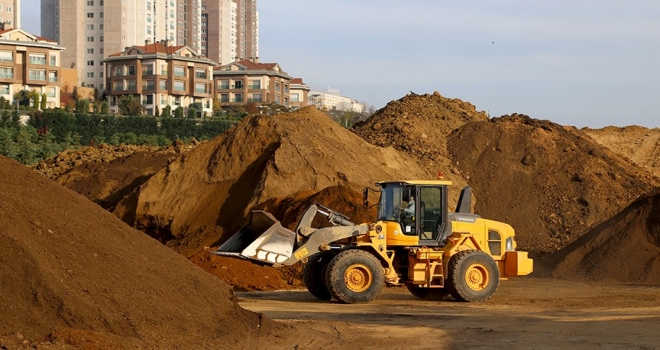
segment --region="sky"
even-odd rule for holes
[[[278,63],[291,77],[299,77],[314,90],[338,89],[340,94],[379,108],[412,92],[419,94],[438,92],[444,96],[469,102],[494,117],[516,112],[566,125],[597,128],[611,125],[619,126],[634,125],[660,128],[660,2],[645,0],[493,0],[489,1],[399,0],[326,1],[294,0],[260,0],[257,4],[259,15],[259,54],[261,62]],[[29,32],[40,33],[38,0],[22,0],[22,27]]]

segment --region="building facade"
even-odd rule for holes
[[[15,28],[20,28],[21,25],[20,20],[21,4],[21,0],[0,0],[0,23],[6,23],[10,25]]]
[[[352,111],[358,113],[362,113],[366,110],[365,105],[351,98],[339,95],[338,93],[330,92],[310,91],[308,95],[308,104],[316,106],[318,109],[327,110]]]
[[[290,107],[293,109],[298,109],[308,105],[308,94],[311,88],[305,84],[301,78],[292,78],[290,86]]]
[[[172,46],[166,41],[153,43],[145,42],[145,46],[136,46],[128,47],[124,51],[113,54],[104,60],[106,76],[105,84],[111,112],[118,113],[118,100],[125,95],[131,95],[139,98],[145,108],[146,114],[154,115],[157,109],[161,112],[168,104],[173,111],[178,107],[187,108],[194,103],[198,103],[202,105],[204,115],[213,115],[213,68],[216,63],[203,57],[187,46]]]
[[[60,106],[60,65],[63,48],[53,41],[31,34],[20,29],[11,29],[6,25],[0,25],[0,94],[5,100],[12,101],[14,94],[20,90],[37,91],[40,95],[47,94],[47,108],[55,108]]]
[[[202,54],[223,65],[236,61],[259,58],[259,21],[256,0],[202,0]]]
[[[259,63],[257,59],[233,62],[216,68],[213,73],[215,85],[215,96],[221,106],[242,105],[253,102],[261,104],[264,103],[273,103],[286,106],[290,106],[290,93],[291,77],[280,68],[279,64],[275,63]]]
[[[79,84],[105,90],[105,80],[102,61],[108,54],[121,51],[128,47],[149,41],[169,40],[173,43],[191,44],[191,49],[198,50],[201,46],[201,0],[165,0],[159,1],[147,0],[41,0],[41,12],[50,16],[42,15],[41,26],[41,36],[57,41],[66,48],[62,58],[62,66],[78,70]],[[200,33],[192,33],[196,29]]]

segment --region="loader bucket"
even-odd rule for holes
[[[218,255],[233,256],[238,256],[271,264],[282,263],[292,256],[296,236],[294,232],[282,226],[280,222],[274,218],[271,214],[260,210],[251,211],[250,222],[231,237],[213,253]]]

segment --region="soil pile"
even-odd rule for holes
[[[43,341],[59,344],[66,343],[85,348],[247,348],[289,346],[290,335],[296,338],[299,334],[286,334],[286,329],[238,306],[229,287],[153,239],[127,226],[117,218],[82,196],[60,186],[15,161],[0,157],[0,234],[0,338],[27,341],[27,347]]]
[[[660,129],[656,128],[651,129],[633,125],[634,126],[618,127],[610,126],[600,129],[581,128],[581,130],[590,136],[598,142],[618,154],[628,158],[642,167],[654,175],[660,177]]]
[[[441,96],[437,91],[432,94],[419,95],[411,93],[398,100],[389,102],[384,108],[379,110],[369,119],[355,125],[353,131],[372,144],[383,147],[391,146],[415,159],[419,159],[420,163],[428,167],[434,174],[443,173],[445,179],[453,181],[454,185],[450,192],[449,204],[452,209],[455,205],[461,189],[469,183],[464,178],[448,157],[447,146],[447,138],[449,134],[467,123],[475,121],[488,121],[487,113],[477,111],[475,106],[459,99],[452,99]]]
[[[75,150],[68,150],[35,165],[34,169],[62,185],[86,197],[107,209],[112,207],[135,188],[139,186],[152,175],[165,166],[173,159],[197,146],[197,142],[187,145],[179,141],[168,147],[134,146],[123,145],[117,146],[110,146],[103,144],[92,147],[85,147]]]
[[[610,280],[622,282],[649,283],[660,283],[660,191],[636,201],[615,216],[599,225],[589,232],[571,244],[546,258],[543,265],[549,266],[550,274],[554,277],[574,279],[605,280]]]
[[[486,218],[507,222],[515,228],[520,247],[535,253],[550,253],[568,244],[585,233],[593,226],[609,218],[658,185],[657,179],[627,159],[619,156],[597,143],[574,127],[564,127],[548,121],[536,120],[524,115],[515,114],[494,119],[489,122],[476,122],[465,125],[450,136],[448,146],[454,160],[478,194],[475,211]]]
[[[317,192],[327,187],[341,185],[357,191],[382,179],[413,178],[428,179],[435,175],[423,168],[413,159],[407,158],[394,149],[375,147],[331,120],[312,106],[295,112],[270,116],[254,115],[246,118],[234,128],[210,142],[203,144],[169,164],[118,204],[114,213],[126,222],[158,239],[189,258],[206,246],[212,246],[225,239],[243,225],[250,209],[273,198],[282,198],[304,191]]]

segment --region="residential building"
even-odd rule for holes
[[[188,46],[197,53],[201,45],[201,0],[120,0],[41,0],[41,11],[43,15],[41,22],[42,36],[57,41],[66,48],[62,57],[63,66],[78,69],[79,84],[105,90],[105,80],[102,61],[108,53],[118,52],[133,45],[139,45],[146,40],[153,42],[160,40],[166,40]],[[200,33],[193,33],[196,29]]]
[[[14,28],[20,28],[21,24],[20,22],[21,10],[21,0],[0,0],[0,23],[7,23]]]
[[[118,109],[117,103],[123,95],[132,95],[138,97],[144,106],[148,115],[154,115],[156,110],[162,111],[168,104],[173,110],[180,106],[187,109],[192,103],[201,103],[205,115],[213,115],[213,68],[216,63],[201,56],[187,46],[173,46],[167,41],[152,43],[147,41],[144,46],[136,46],[128,47],[124,51],[112,54],[104,60],[106,76],[105,85],[111,111],[117,113]]]
[[[29,33],[23,30],[9,28],[8,23],[0,24],[0,95],[11,102],[15,93],[21,90],[37,91],[38,93],[47,95],[47,104],[48,108],[60,107],[60,65],[63,48],[55,42]]]
[[[290,107],[293,109],[298,109],[308,105],[308,94],[311,88],[305,84],[301,78],[292,78],[290,85]]]
[[[256,0],[202,0],[202,54],[224,65],[235,61],[259,58],[259,23],[258,12],[256,8]]]
[[[308,95],[308,104],[316,106],[319,109],[346,111],[351,111],[359,113],[363,113],[366,109],[364,104],[357,101],[349,97],[342,96],[335,90],[330,92],[310,91]]]
[[[279,64],[275,63],[259,63],[257,59],[252,59],[233,62],[216,68],[213,73],[215,85],[215,97],[219,101],[221,106],[242,105],[250,102],[261,103],[274,103],[286,106],[289,106],[291,77],[280,68]]]

